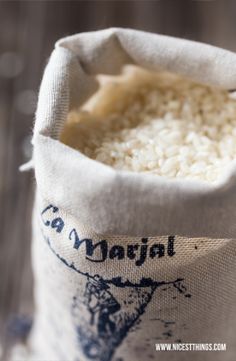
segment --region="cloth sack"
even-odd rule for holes
[[[117,170],[93,160],[60,142],[59,138],[68,113],[83,104],[98,88],[95,76],[99,74],[118,74],[124,64],[135,64],[151,70],[165,70],[179,74],[200,82],[232,90],[236,88],[236,55],[228,51],[190,41],[128,29],[114,28],[67,37],[57,42],[45,71],[40,91],[33,140],[34,149],[33,160],[37,185],[33,217],[33,264],[35,280],[35,296],[36,310],[34,326],[29,341],[31,353],[30,360],[57,361],[99,361],[190,360],[234,360],[236,351],[235,335],[236,327],[236,243],[236,163],[232,161],[232,166],[219,183],[211,184],[199,181],[181,180],[167,180],[157,176]],[[160,343],[226,343],[227,349],[223,352],[171,352],[157,351],[155,346]]]

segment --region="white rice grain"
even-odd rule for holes
[[[93,100],[93,107],[81,109],[70,113],[61,138],[62,142],[84,153],[89,157],[118,169],[155,174],[171,178],[179,178],[202,179],[213,183],[217,181],[224,171],[235,158],[236,152],[236,98],[226,90],[199,84],[179,76],[165,73],[153,73],[132,67],[130,74],[119,77],[110,77],[108,83],[103,86],[102,94]]]

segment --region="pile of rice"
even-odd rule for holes
[[[84,107],[70,113],[61,136],[62,142],[80,151],[91,158],[121,170],[150,173],[170,178],[185,178],[205,180],[209,182],[216,182],[235,157],[236,153],[236,103],[235,94],[223,89],[203,85],[182,77],[164,72],[154,73],[129,65],[120,76],[99,76],[100,89]]]

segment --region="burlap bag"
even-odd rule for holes
[[[236,325],[236,245],[234,240],[236,233],[236,173],[235,162],[219,184],[213,185],[199,181],[165,180],[154,175],[147,175],[117,170],[88,158],[79,152],[61,143],[59,139],[68,112],[83,104],[97,89],[96,74],[118,74],[122,66],[129,63],[153,70],[166,70],[180,74],[201,82],[230,89],[236,88],[236,54],[203,44],[127,29],[115,29],[81,34],[66,38],[57,42],[46,69],[41,86],[33,139],[34,149],[33,160],[37,184],[33,230],[33,263],[35,279],[35,293],[36,311],[34,327],[29,340],[30,360],[81,361],[194,360],[234,360],[236,349],[235,339]],[[154,344],[161,343],[227,343],[227,350],[223,352],[157,352]]]

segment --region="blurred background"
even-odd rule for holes
[[[30,326],[30,317],[33,311],[32,292],[32,275],[30,261],[31,209],[33,200],[34,176],[32,172],[19,173],[18,167],[30,158],[31,150],[30,141],[34,120],[34,115],[39,87],[45,65],[57,39],[70,34],[115,26],[128,27],[206,42],[218,46],[231,50],[236,52],[236,0],[167,0],[99,1],[0,1],[0,346],[0,357],[5,361],[7,357],[5,351],[19,337],[27,333]]]

